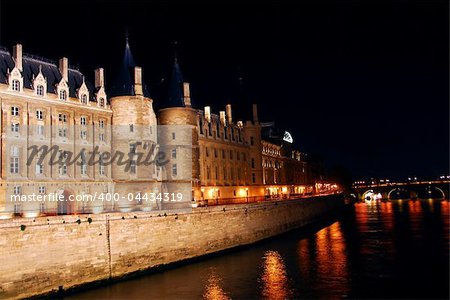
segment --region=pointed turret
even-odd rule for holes
[[[190,92],[189,83],[184,81],[180,66],[178,62],[178,58],[177,53],[175,48],[174,55],[174,64],[173,64],[171,77],[169,85],[168,98],[165,107],[186,107],[184,106],[191,107],[191,97]],[[177,42],[173,43],[176,47]]]
[[[111,89],[111,96],[132,96],[142,94],[147,97],[149,97],[148,91],[146,87],[142,81],[142,73],[141,68],[136,66],[130,47],[128,33],[126,33],[125,42],[125,48],[122,65],[116,77],[114,84]]]

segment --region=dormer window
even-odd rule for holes
[[[16,79],[13,79],[12,82],[12,90],[15,91],[19,92],[20,90],[20,81]]]
[[[66,90],[60,90],[59,93],[59,99],[65,101],[67,100],[67,94]]]
[[[104,98],[99,98],[98,104],[100,107],[104,107],[105,106],[105,102]]]
[[[38,85],[36,89],[36,94],[39,96],[44,96],[44,86],[42,85]]]
[[[86,94],[82,94],[81,97],[81,103],[85,105],[87,104],[87,95]]]

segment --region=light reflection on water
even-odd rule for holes
[[[269,299],[286,299],[292,297],[292,292],[289,286],[289,280],[284,262],[280,254],[276,251],[267,251],[264,256],[263,261],[263,273],[261,277],[262,285],[262,297]]]
[[[222,279],[219,277],[214,269],[211,269],[207,282],[205,285],[205,291],[203,295],[203,299],[208,300],[226,300],[231,299],[224,291],[222,287],[221,288],[222,283]]]
[[[251,299],[259,298],[272,299],[303,298],[403,298],[407,297],[422,298],[448,298],[449,264],[449,201],[396,200],[388,202],[357,203],[327,223],[296,231],[256,244],[251,247],[162,272],[67,296],[68,299],[108,298],[133,299],[143,298],[164,299]]]

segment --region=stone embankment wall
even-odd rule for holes
[[[92,215],[74,215],[43,217],[32,219],[19,218],[0,221],[0,251],[1,255],[0,280],[0,298],[20,298],[49,293],[111,278],[118,278],[131,273],[251,243],[310,223],[344,205],[343,199],[339,195],[307,199],[202,208],[195,208],[192,213],[156,212],[139,212]]]

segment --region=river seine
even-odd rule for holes
[[[237,250],[164,271],[69,295],[65,299],[119,298],[124,299],[252,299],[257,298],[280,299],[295,298],[299,299],[324,298],[449,298],[449,202],[433,200],[397,200],[388,202],[356,203],[328,221],[303,229],[298,230]]]

